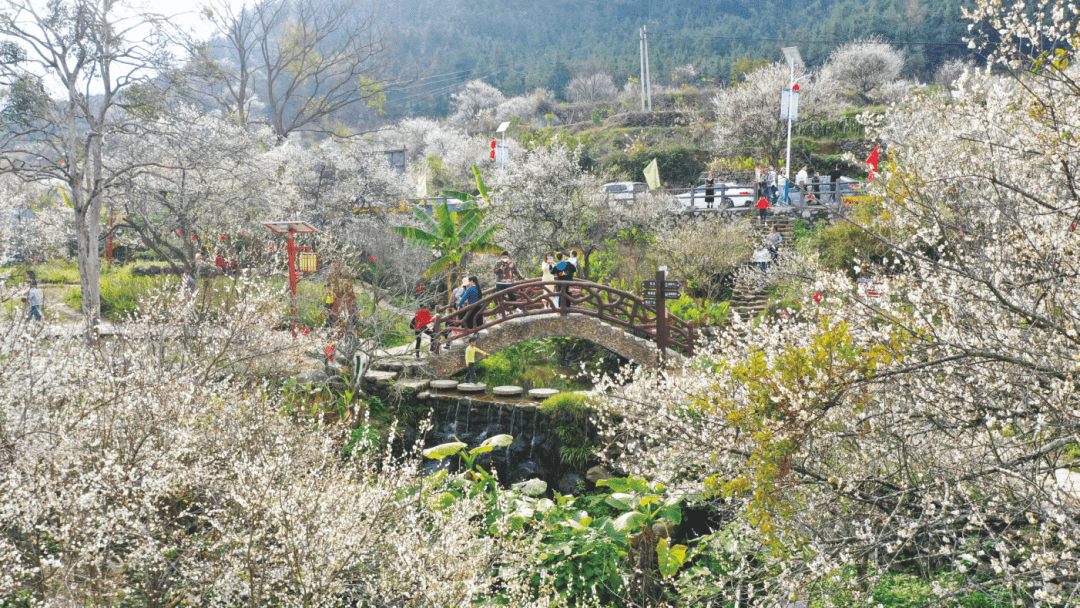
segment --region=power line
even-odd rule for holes
[[[805,44],[821,44],[837,46],[844,43],[833,40],[819,40],[788,38],[758,38],[735,36],[720,36],[692,34],[682,34],[657,32],[649,34],[652,36],[678,38],[722,40],[752,42],[774,42],[780,44],[794,43]],[[917,45],[936,46],[958,46],[969,47],[967,42],[939,42],[915,41],[899,42],[886,40],[884,41],[897,46],[913,46]]]

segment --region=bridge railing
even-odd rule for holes
[[[509,320],[551,314],[584,314],[618,326],[641,332],[652,338],[660,349],[673,348],[688,356],[693,356],[694,344],[693,324],[665,313],[665,322],[658,331],[656,312],[653,307],[646,306],[642,298],[632,293],[590,281],[544,281],[539,278],[515,283],[507,289],[490,293],[475,303],[461,308],[450,305],[437,307],[433,330],[433,349],[438,354],[444,341],[463,339]]]

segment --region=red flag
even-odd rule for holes
[[[870,166],[872,170],[870,172],[869,179],[872,180],[875,173],[878,172],[879,158],[879,150],[880,146],[875,146],[874,150],[870,154],[865,163]]]

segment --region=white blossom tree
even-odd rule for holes
[[[505,96],[496,88],[481,80],[472,80],[465,84],[461,91],[452,95],[453,103],[453,113],[449,119],[449,123],[463,126],[471,124],[481,117],[493,113],[498,106],[506,101]]]
[[[864,40],[859,40],[840,46],[831,53],[823,69],[827,75],[826,79],[833,81],[845,90],[850,90],[866,95],[875,89],[898,79],[903,68],[905,61],[902,53],[886,41],[878,37],[871,37]]]
[[[745,148],[758,148],[775,167],[780,164],[786,144],[786,122],[779,120],[781,91],[790,84],[790,72],[786,64],[772,63],[745,75],[745,82],[721,89],[713,98],[716,119],[714,146],[721,152],[732,155],[740,154]],[[822,86],[814,79],[800,80],[799,125],[825,116],[832,110],[836,92],[828,86]],[[802,73],[796,73],[796,77],[801,77]]]

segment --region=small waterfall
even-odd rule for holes
[[[456,434],[457,430],[461,402],[461,398],[457,399],[456,407],[454,411],[454,417],[453,422],[451,426],[451,433]],[[448,409],[448,415],[449,413],[449,407]]]
[[[467,434],[469,432],[471,417],[472,403],[472,399],[468,398],[466,402],[467,411],[466,422],[466,428],[464,432]]]
[[[485,436],[490,435],[491,429],[491,408],[492,406],[490,402],[487,410],[486,421],[486,427],[484,432]]]
[[[529,460],[532,460],[536,444],[538,443],[538,437],[537,430],[539,414],[539,409],[538,407],[534,409],[534,423],[532,429],[532,434],[530,444]]]
[[[506,453],[506,466],[507,474],[509,475],[511,468],[511,450],[510,446],[505,447]],[[509,433],[512,437],[514,433],[514,420],[517,409],[516,407],[511,410],[510,429]]]
[[[498,411],[497,426],[501,426],[502,412],[503,414],[501,406],[498,409]]]

